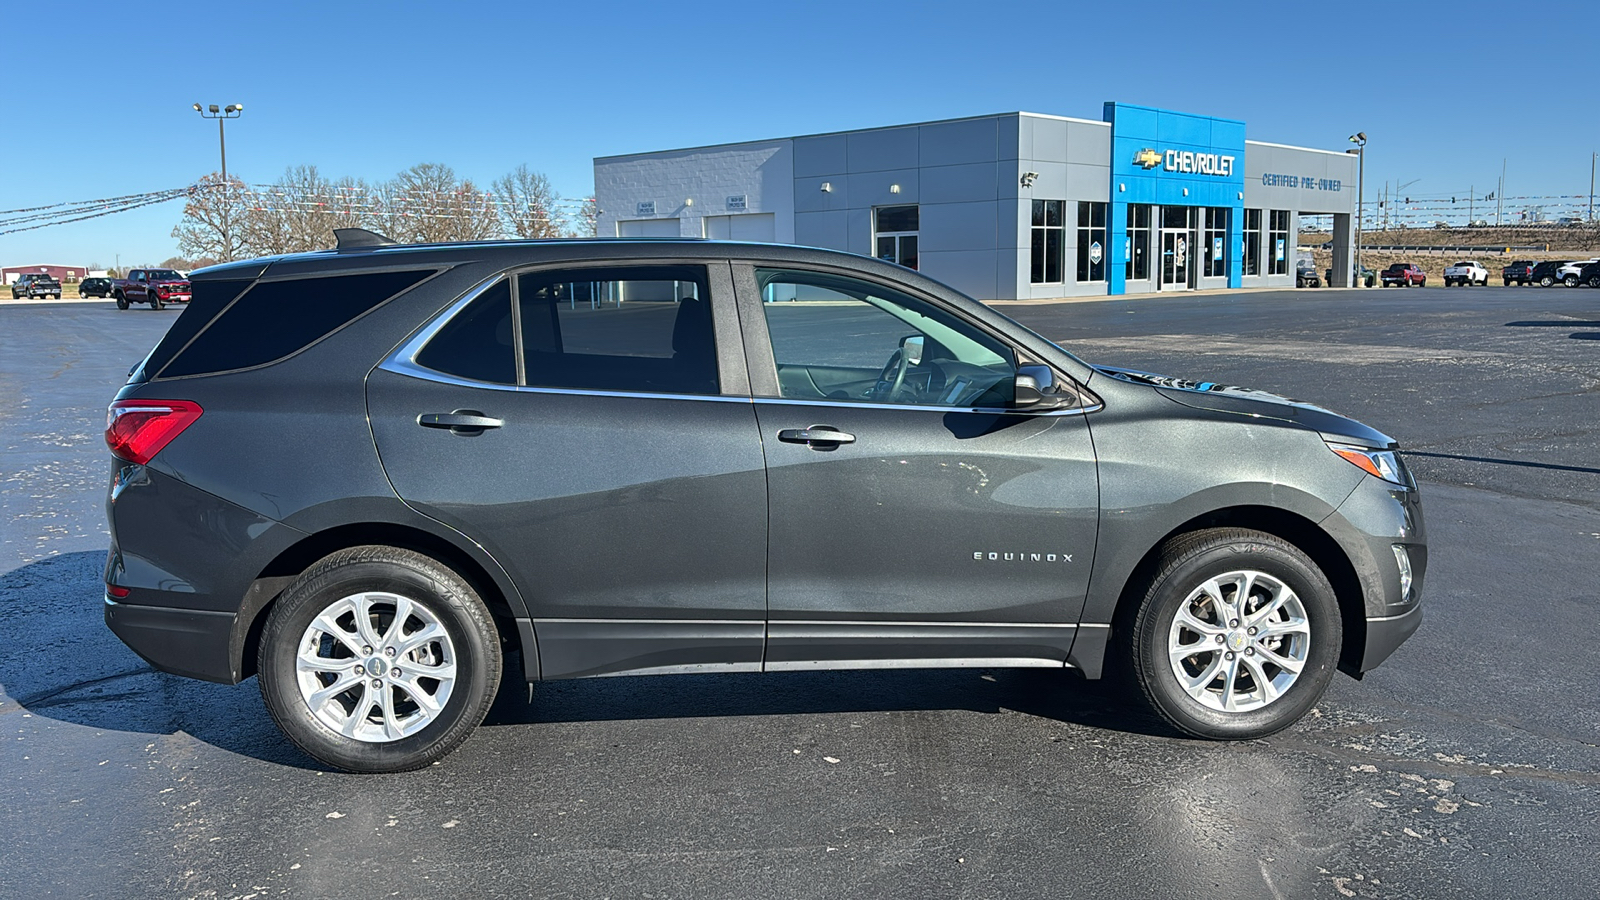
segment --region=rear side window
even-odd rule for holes
[[[248,280],[230,280],[226,281],[201,281],[193,283],[190,303],[145,361],[143,368],[146,373],[157,373],[210,322],[252,283]]]
[[[424,270],[336,276],[257,283],[217,316],[159,373],[163,377],[203,374],[245,368],[279,360],[303,349],[431,275],[433,270]],[[180,319],[180,323],[199,309],[190,309]]]
[[[443,326],[416,357],[416,363],[439,372],[485,382],[583,390],[715,395],[720,390],[706,269],[701,266],[649,266],[525,273],[494,285]],[[520,377],[517,368],[518,353],[522,362]]]

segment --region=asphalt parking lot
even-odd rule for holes
[[[1271,390],[1349,414],[1399,438],[1423,486],[1431,542],[1424,625],[1415,637],[1361,683],[1340,676],[1306,721],[1269,740],[1227,745],[1186,740],[1127,708],[1113,687],[1039,669],[616,678],[540,684],[530,705],[518,684],[504,689],[485,727],[443,763],[410,775],[365,777],[328,772],[297,752],[269,722],[253,681],[231,688],[152,673],[101,622],[105,406],[131,366],[178,314],[98,302],[0,305],[0,598],[0,834],[0,896],[57,897],[1046,897],[1558,897],[1591,895],[1600,872],[1600,714],[1595,667],[1600,611],[1600,289],[1311,290],[999,307],[1088,360]]]

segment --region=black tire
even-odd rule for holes
[[[1563,278],[1563,284],[1567,287],[1576,287],[1579,282],[1578,276],[1574,274],[1569,274]]]
[[[148,293],[148,302],[152,309],[156,310],[160,310],[164,308],[164,305],[160,297],[152,291]]]
[[[1157,714],[1185,734],[1208,739],[1250,740],[1276,733],[1302,718],[1320,698],[1336,670],[1342,643],[1342,620],[1336,596],[1325,575],[1305,553],[1278,537],[1238,527],[1201,530],[1173,539],[1162,550],[1123,648],[1143,697]],[[1226,677],[1220,672],[1198,690],[1210,697],[1210,688],[1219,678],[1236,686],[1258,685],[1255,690],[1266,699],[1229,712],[1202,702],[1181,685],[1168,649],[1179,609],[1197,602],[1231,614],[1231,610],[1206,599],[1194,600],[1208,580],[1247,570],[1288,588],[1301,604],[1307,629],[1304,637],[1250,638],[1237,624],[1216,648],[1196,630],[1196,653],[1177,662],[1175,666],[1205,668],[1201,656],[1226,666],[1219,657],[1232,656],[1238,672],[1250,674],[1252,664],[1273,683],[1289,672],[1275,666],[1257,641],[1279,641],[1276,647],[1302,656],[1302,670],[1274,697],[1251,674]],[[1245,599],[1247,609],[1258,612],[1260,595],[1252,591]],[[1246,663],[1246,650],[1256,663]]]
[[[119,310],[126,310],[129,308],[129,304],[124,294],[120,291],[115,294],[114,299]]]
[[[1600,288],[1600,274],[1595,275],[1591,275],[1586,283],[1589,288]]]
[[[1512,280],[1508,278],[1504,280],[1504,284],[1503,286],[1507,287],[1511,286]]]
[[[1538,282],[1539,286],[1544,287],[1551,287],[1554,283],[1554,279],[1550,276],[1542,276]]]
[[[467,582],[452,569],[421,553],[385,546],[361,546],[334,553],[304,572],[272,607],[261,639],[258,660],[262,698],[275,723],[297,747],[323,763],[353,772],[378,773],[407,771],[426,767],[456,749],[482,721],[497,693],[503,659],[490,611]],[[404,596],[418,609],[418,623],[431,619],[441,626],[445,639],[424,645],[443,662],[453,655],[456,675],[440,709],[430,716],[409,700],[405,689],[389,686],[392,671],[400,664],[422,666],[413,656],[423,650],[387,655],[373,648],[374,671],[387,665],[383,680],[390,701],[411,705],[409,713],[421,727],[405,736],[364,740],[342,734],[318,717],[302,691],[296,657],[313,621],[325,611],[367,591]],[[368,724],[379,700],[368,691],[367,673],[357,667],[367,660],[345,644],[326,634],[317,640],[324,658],[340,664],[348,660],[356,677],[347,691],[327,699],[323,714]],[[393,608],[385,624],[379,603],[372,607],[381,639],[393,639]],[[368,709],[360,716],[352,715],[365,701]]]

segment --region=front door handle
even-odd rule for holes
[[[855,435],[839,431],[831,426],[823,425],[814,425],[804,429],[787,429],[779,431],[778,436],[779,441],[788,443],[805,444],[813,449],[830,450],[841,444],[851,443],[856,440]]]
[[[421,414],[418,418],[418,424],[424,427],[449,429],[452,434],[467,436],[480,434],[486,429],[502,427],[504,420],[487,416],[476,410],[461,409],[448,413]]]

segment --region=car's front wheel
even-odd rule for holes
[[[129,308],[129,304],[124,294],[120,291],[115,294],[114,299],[119,310],[126,310]]]
[[[1134,677],[1150,706],[1178,730],[1202,738],[1241,740],[1260,738],[1284,729],[1305,715],[1323,694],[1336,668],[1342,640],[1342,623],[1335,594],[1325,575],[1305,553],[1278,537],[1246,529],[1218,527],[1180,536],[1164,547],[1127,638]]]
[[[392,547],[366,545],[334,553],[305,572],[287,589],[271,610],[259,647],[260,686],[265,703],[276,724],[302,751],[331,766],[363,773],[397,772],[423,768],[457,748],[482,720],[494,698],[500,680],[502,659],[495,626],[482,600],[459,574],[428,556]]]

